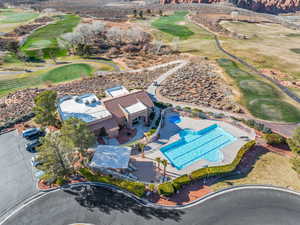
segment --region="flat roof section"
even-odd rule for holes
[[[66,120],[70,118],[77,118],[82,120],[87,123],[92,122],[96,120],[107,118],[111,118],[113,116],[112,115],[105,107],[95,94],[83,94],[85,95],[77,96],[66,96],[60,99],[59,108],[59,112],[62,119],[62,120]]]
[[[146,110],[147,110],[147,108],[143,103],[139,102],[137,103],[136,103],[125,108],[126,112],[130,114],[132,114]]]
[[[111,97],[116,97],[124,95],[129,94],[129,91],[123,86],[115,86],[115,87],[107,89],[105,91],[106,94]]]

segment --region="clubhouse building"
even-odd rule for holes
[[[100,100],[95,94],[86,94],[78,96],[65,96],[60,99],[58,105],[58,111],[62,121],[66,120],[72,117],[78,118],[87,123],[90,128],[95,134],[97,136],[107,136],[111,138],[117,137],[121,128],[132,128],[135,123],[144,123],[146,126],[149,122],[149,116],[154,108],[154,104],[148,94],[142,90],[137,90],[129,92],[124,86],[116,86],[105,91],[106,97]]]

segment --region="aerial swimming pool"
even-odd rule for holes
[[[217,124],[212,125],[199,131],[195,131],[188,129],[184,129],[179,132],[180,138],[179,140],[161,148],[160,151],[164,154],[171,164],[173,166],[179,170],[184,168],[188,166],[201,159],[205,159],[212,162],[218,162],[223,160],[223,155],[220,150],[226,146],[230,144],[237,139],[229,133],[224,130]]]

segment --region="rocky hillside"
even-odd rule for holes
[[[259,12],[264,12],[276,14],[279,13],[290,12],[294,12],[298,10],[300,10],[300,1],[298,0],[230,0],[232,3],[239,7],[252,10]]]
[[[249,9],[254,11],[267,13],[278,14],[276,13],[294,12],[298,10],[300,10],[300,1],[298,0],[228,0],[231,3],[241,8]],[[218,2],[227,1],[227,0],[160,0],[161,4],[180,3],[216,3]]]

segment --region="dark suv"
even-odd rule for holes
[[[26,150],[32,153],[36,153],[36,147],[40,146],[41,144],[39,140],[37,139],[31,142],[26,143]]]

